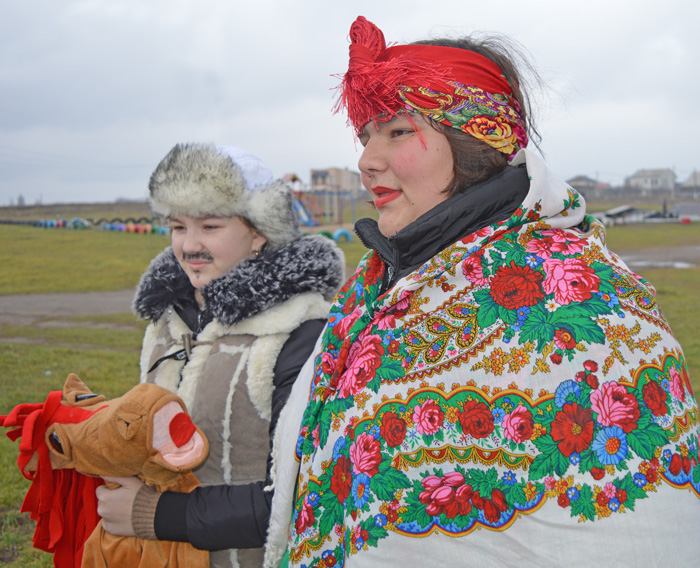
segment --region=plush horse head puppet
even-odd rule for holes
[[[54,553],[55,566],[141,566],[146,567],[209,566],[208,552],[198,550],[187,543],[145,540],[134,537],[115,537],[101,529],[94,490],[102,481],[99,476],[137,476],[145,483],[161,491],[188,492],[200,485],[191,470],[203,462],[208,452],[208,440],[192,422],[181,399],[169,391],[152,384],[139,384],[121,397],[108,401],[103,396],[92,393],[76,375],[70,374],[62,391],[51,392],[45,403],[19,405],[7,416],[0,417],[0,425],[19,427],[7,434],[13,440],[21,437],[18,464],[23,473],[32,483],[22,506],[37,522],[33,546]]]

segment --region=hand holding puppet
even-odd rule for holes
[[[208,452],[208,441],[199,428],[193,424],[181,399],[169,391],[153,384],[139,384],[121,397],[106,402],[104,396],[94,394],[76,375],[70,374],[62,391],[51,392],[45,403],[17,405],[7,416],[0,416],[0,426],[17,427],[6,434],[14,441],[21,437],[18,464],[24,476],[32,482],[21,508],[37,522],[34,538],[34,547],[54,553],[54,563],[58,568],[123,566],[136,567],[207,567],[210,554],[183,543],[114,536],[103,531],[98,515],[95,488],[103,483],[100,476],[138,476],[143,482],[159,491],[188,492],[200,485],[191,470],[203,462]]]

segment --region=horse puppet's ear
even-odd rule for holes
[[[76,407],[86,407],[104,402],[106,396],[96,394],[91,391],[76,374],[70,373],[67,378],[63,390],[63,404]]]

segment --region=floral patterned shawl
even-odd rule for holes
[[[374,251],[367,254],[336,298],[322,340],[322,350],[295,387],[297,400],[306,400],[300,430],[292,421],[277,429],[298,432],[295,463],[284,482],[278,475],[279,499],[297,482],[293,499],[286,510],[274,504],[271,548],[284,541],[275,536],[275,515],[290,510],[288,563],[295,566],[478,565],[535,563],[550,565],[621,565],[676,560],[680,564],[700,554],[698,539],[681,538],[682,527],[700,525],[697,405],[691,389],[683,354],[657,304],[654,289],[606,248],[604,226],[586,214],[582,197],[550,173],[536,155],[523,149],[512,164],[526,163],[532,186],[526,199],[508,220],[475,232],[453,244],[380,296],[379,289],[385,267]],[[283,445],[277,451],[289,461],[292,449]]]

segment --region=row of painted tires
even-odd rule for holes
[[[43,228],[62,228],[87,229],[90,224],[86,219],[75,218],[69,221],[62,219],[42,219],[34,223],[35,226]]]
[[[70,222],[63,219],[43,219],[34,223],[36,226],[44,228],[62,228],[85,229],[98,225],[101,230],[133,233],[140,234],[150,234],[167,235],[170,229],[148,222],[148,218],[135,219],[129,218],[124,221],[118,218],[113,219],[110,221],[104,218],[100,219],[96,222],[91,219],[74,218]],[[346,229],[340,228],[332,232],[323,230],[318,233],[337,242],[343,241],[350,242],[353,240],[351,232]]]
[[[139,220],[145,222],[138,222],[134,219],[130,218],[124,221],[118,218],[113,219],[111,222],[106,219],[101,219],[96,223],[91,219],[86,219],[76,218],[69,221],[62,219],[43,219],[34,223],[35,226],[46,228],[62,228],[87,229],[93,226],[99,226],[100,230],[114,231],[141,234],[152,234],[167,235],[169,231],[164,227],[149,222],[149,219],[143,218]]]
[[[136,224],[130,222],[128,223],[107,223],[100,226],[101,230],[115,231],[140,234],[148,234],[169,235],[169,229],[158,225],[136,223]]]

